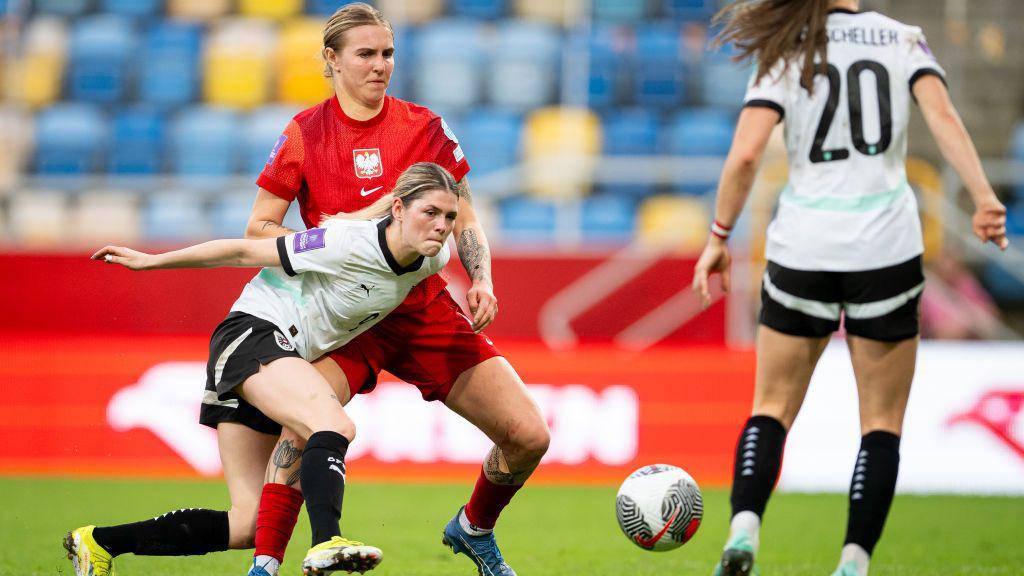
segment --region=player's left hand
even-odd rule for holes
[[[474,332],[479,333],[492,323],[498,311],[497,299],[493,292],[493,286],[488,282],[478,280],[474,282],[472,287],[467,292],[467,299],[470,311],[473,320],[472,325]]]
[[[992,199],[978,205],[972,219],[972,226],[974,234],[983,242],[991,241],[1003,251],[1010,245],[1006,235],[1006,209],[1004,205],[993,197]]]

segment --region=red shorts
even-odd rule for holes
[[[444,401],[458,376],[468,369],[490,358],[501,355],[488,337],[473,332],[471,321],[462,311],[446,290],[442,290],[426,307],[411,312],[392,312],[386,318],[342,348],[328,354],[346,374],[352,394],[370,392],[376,385],[378,373],[383,369],[401,379],[418,387],[424,399]]]

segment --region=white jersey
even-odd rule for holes
[[[448,263],[450,252],[446,244],[436,256],[421,257],[405,268],[400,267],[387,246],[384,234],[390,217],[376,221],[331,219],[319,227],[277,238],[277,247],[283,266],[264,269],[247,284],[231,310],[250,314],[275,324],[304,359],[312,361],[345,344],[381,320],[403,301],[413,287],[427,277],[440,271]]]
[[[801,62],[795,60],[787,67],[780,61],[756,86],[752,77],[744,105],[774,108],[784,116],[790,180],[780,196],[778,210],[767,232],[766,259],[795,270],[854,271],[879,268],[903,262],[924,252],[915,197],[906,180],[905,161],[913,83],[929,73],[944,79],[944,72],[930,52],[920,28],[906,25],[878,13],[832,10],[827,19],[827,47],[828,75],[816,75],[812,95],[800,86]]]

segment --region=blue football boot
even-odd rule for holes
[[[497,546],[493,533],[480,536],[473,536],[466,532],[461,526],[459,518],[463,511],[463,506],[446,526],[443,533],[442,543],[451,548],[455,554],[463,553],[474,561],[477,566],[479,576],[516,576],[515,572],[504,560]]]

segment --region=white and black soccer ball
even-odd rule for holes
[[[682,469],[673,465],[655,464],[640,468],[628,476],[619,489],[616,500],[616,514],[620,528],[630,541],[645,550],[666,551],[677,548],[688,541],[699,528],[703,513],[703,502],[700,489],[692,477]]]

